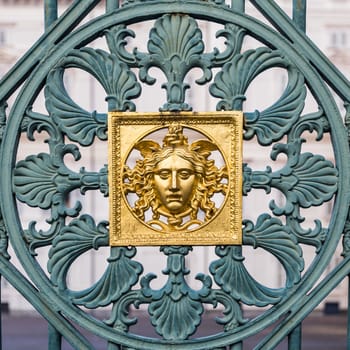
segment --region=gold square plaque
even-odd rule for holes
[[[241,112],[224,112],[195,113],[189,112],[174,113],[170,112],[157,113],[113,112],[109,113],[108,122],[110,220],[110,246],[191,245],[238,245],[242,243],[242,144],[243,116]]]

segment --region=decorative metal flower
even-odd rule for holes
[[[238,26],[234,19],[216,34],[227,39],[226,51],[206,52],[201,30],[195,16],[173,13],[157,18],[150,32],[146,53],[135,48],[131,53],[126,48],[126,38],[137,34],[121,24],[108,25],[99,32],[106,38],[109,51],[87,47],[69,48],[48,72],[44,85],[47,114],[35,113],[29,103],[20,125],[21,132],[26,133],[29,140],[34,140],[34,133],[44,130],[48,135],[48,152],[30,155],[16,162],[13,175],[12,189],[18,201],[50,212],[48,231],[38,230],[34,220],[24,230],[22,240],[34,258],[36,249],[46,246],[50,247],[48,259],[48,281],[75,310],[80,306],[91,309],[113,306],[110,315],[103,327],[112,328],[119,334],[128,330],[137,320],[128,317],[129,306],[148,305],[148,315],[157,333],[166,341],[174,342],[186,340],[195,333],[202,319],[206,305],[222,306],[224,316],[216,321],[223,326],[224,334],[235,334],[249,321],[242,316],[242,305],[261,307],[280,305],[301,284],[304,265],[302,245],[310,245],[320,252],[330,239],[331,232],[317,220],[314,228],[303,227],[302,209],[321,205],[333,199],[338,189],[339,175],[337,167],[323,155],[303,151],[304,131],[317,131],[319,142],[325,133],[332,133],[329,111],[323,110],[323,103],[315,113],[303,114],[308,85],[313,84],[292,58],[287,58],[288,45],[273,36],[269,38],[274,44],[244,51],[242,47],[244,38],[250,36],[261,37],[250,29]],[[190,254],[191,247],[162,246],[161,251],[167,258],[167,265],[163,272],[167,279],[162,289],[153,289],[150,282],[157,277],[152,274],[143,275],[143,265],[134,259],[137,252],[136,247],[111,247],[106,271],[95,284],[84,290],[72,291],[67,284],[68,274],[75,260],[89,250],[109,246],[107,221],[96,223],[94,218],[85,212],[84,204],[78,202],[71,206],[66,202],[70,193],[78,188],[83,195],[86,191],[99,190],[104,196],[108,196],[107,168],[103,163],[99,172],[91,172],[82,167],[78,173],[67,166],[66,156],[71,154],[76,161],[80,158],[80,147],[90,147],[97,140],[106,141],[107,115],[85,110],[73,101],[64,84],[64,75],[67,69],[78,69],[89,73],[104,89],[109,111],[132,111],[136,109],[135,99],[142,94],[141,83],[151,86],[156,80],[150,76],[150,68],[161,69],[165,77],[166,102],[159,108],[164,111],[183,111],[192,109],[186,101],[186,91],[192,87],[185,81],[188,73],[196,67],[204,72],[197,84],[207,84],[211,79],[210,95],[218,99],[217,110],[243,110],[247,90],[256,77],[267,70],[278,67],[287,73],[288,81],[282,96],[271,106],[263,110],[245,114],[245,141],[256,139],[257,149],[272,146],[269,162],[274,162],[282,153],[286,160],[281,169],[252,170],[250,164],[244,164],[242,194],[248,197],[256,189],[262,189],[269,193],[273,188],[285,198],[283,204],[270,202],[270,212],[258,215],[256,222],[247,219],[243,223],[243,246],[263,249],[277,259],[286,276],[285,286],[276,289],[271,288],[256,280],[247,270],[241,246],[216,246],[217,259],[208,266],[209,272],[195,277],[203,284],[200,289],[192,288],[186,278],[190,272],[186,266],[186,255]],[[125,192],[131,191],[133,174],[129,168]],[[221,1],[215,1],[211,7],[225,9]],[[124,8],[136,6],[138,2],[127,1]],[[146,146],[140,144],[139,148],[144,150]]]

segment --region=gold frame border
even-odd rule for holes
[[[148,246],[171,245],[242,245],[242,157],[243,113],[239,111],[221,112],[161,112],[157,113],[149,112],[145,113],[133,112],[108,112],[108,163],[110,238],[110,246]],[[228,221],[227,230],[213,239],[217,235],[209,232],[212,225],[206,224],[197,229],[180,233],[176,232],[171,236],[151,229],[134,217],[131,212],[129,216],[126,211],[130,212],[125,203],[122,193],[121,185],[122,169],[121,162],[125,156],[121,150],[121,127],[146,126],[156,128],[169,125],[174,122],[178,122],[190,128],[196,129],[202,125],[230,125],[229,155],[224,156],[228,160],[230,191],[222,210],[224,215],[219,214],[208,223],[214,222],[220,218]],[[125,224],[121,221],[123,215],[129,218],[133,217],[135,229],[140,230],[136,238],[130,237],[130,233],[123,232]],[[216,142],[217,137],[211,137]],[[135,140],[140,136],[135,135]],[[208,225],[210,229],[205,229]],[[229,215],[228,220],[225,216]],[[112,187],[114,183],[118,184]]]

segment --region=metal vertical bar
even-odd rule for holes
[[[3,131],[6,125],[6,109],[8,106],[7,102],[5,100],[1,100],[3,101],[0,101],[0,144],[2,141]],[[3,344],[2,337],[2,286],[2,280],[3,278],[1,273],[0,275],[0,350],[2,350],[2,342]],[[8,243],[4,244],[3,245],[2,249],[7,251]],[[0,236],[4,237],[6,234],[3,230],[1,233],[0,231]],[[2,250],[2,253],[5,257],[9,258],[8,254],[3,251]],[[0,219],[2,222],[3,218],[1,212],[0,215]],[[5,241],[6,243],[6,239],[4,239]]]
[[[57,0],[45,0],[44,14],[45,30],[45,31],[57,20],[58,16],[58,9]]]
[[[232,0],[231,5],[232,9],[239,12],[244,12],[245,10],[245,0]]]
[[[49,335],[48,338],[48,349],[53,350],[61,350],[62,342],[62,335],[58,332],[56,328],[50,324],[49,323],[48,330]]]
[[[243,342],[241,342],[231,345],[229,349],[232,350],[242,350],[243,348]]]
[[[0,274],[0,350],[2,350],[2,306],[1,308],[2,304],[2,288],[1,284],[2,280],[2,276]]]
[[[44,20],[45,30],[46,32],[57,19],[58,17],[58,7],[57,0],[45,0],[44,7]],[[61,348],[61,334],[50,324],[49,323],[48,330],[48,349],[56,350],[60,350]]]
[[[45,30],[46,31],[48,30],[53,23],[57,20],[58,16],[58,5],[57,0],[45,0],[44,16]],[[57,329],[50,324],[49,323],[48,330],[48,349],[57,350],[61,350],[62,338],[61,334],[57,331]]]
[[[296,350],[301,349],[302,339],[302,324],[300,323],[299,325],[292,330],[288,337],[288,349],[292,350]]]
[[[293,20],[298,28],[304,32],[306,32],[306,14],[307,0],[293,0]]]
[[[106,12],[108,13],[113,11],[117,9],[118,7],[119,9],[119,0],[106,0]]]
[[[347,316],[347,350],[350,350],[350,311],[348,306]],[[348,304],[349,306],[350,300],[350,275],[348,275]]]
[[[276,28],[294,43],[303,53],[308,60],[312,62],[316,69],[320,71],[322,77],[339,95],[342,99],[350,101],[349,80],[337,69],[334,66],[319,48],[306,36],[293,30],[295,25],[290,19],[273,1],[259,0],[249,0],[253,5],[266,16],[266,17]],[[323,72],[327,72],[327,74],[323,74]]]
[[[108,342],[108,345],[107,350],[122,350],[122,346],[114,343]]]

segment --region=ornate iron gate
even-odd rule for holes
[[[94,348],[75,324],[107,341],[109,349],[242,349],[245,339],[273,325],[273,330],[260,341],[256,349],[272,349],[288,336],[290,349],[301,348],[301,322],[350,272],[349,216],[350,160],[348,146],[349,109],[343,117],[334,100],[331,89],[347,104],[350,100],[349,83],[305,35],[306,1],[293,1],[293,21],[273,1],[255,0],[249,1],[272,25],[268,25],[245,14],[245,0],[234,0],[228,5],[222,0],[154,0],[107,0],[104,14],[80,24],[100,0],[75,1],[61,17],[57,19],[57,1],[46,0],[46,33],[0,82],[1,166],[1,238],[0,273],[48,320],[50,327],[50,349],[60,349],[62,336],[76,349]],[[82,168],[76,172],[67,166],[67,155],[79,160],[82,149],[107,140],[107,114],[85,110],[72,99],[64,83],[65,71],[76,69],[88,72],[104,89],[108,111],[135,111],[143,89],[155,82],[150,72],[151,67],[164,73],[166,98],[159,107],[161,111],[177,113],[192,110],[186,96],[187,89],[196,89],[185,79],[192,70],[199,68],[203,75],[195,82],[207,87],[211,97],[217,99],[217,111],[242,111],[247,89],[255,78],[265,71],[277,67],[285,71],[288,79],[284,92],[276,103],[262,111],[244,112],[244,141],[256,139],[256,149],[269,148],[271,152],[266,164],[272,164],[282,154],[286,163],[279,169],[253,170],[248,163],[243,166],[243,196],[248,198],[255,189],[276,190],[285,198],[282,204],[271,201],[268,212],[258,214],[256,221],[243,219],[243,246],[218,246],[215,250],[217,257],[208,267],[208,272],[196,276],[203,286],[196,290],[187,280],[186,256],[191,254],[191,246],[163,246],[158,254],[167,258],[164,274],[167,280],[161,289],[151,287],[154,274],[144,274],[135,247],[111,247],[105,272],[95,284],[84,290],[72,290],[66,282],[73,262],[88,250],[109,247],[108,221],[97,222],[80,202],[68,204],[69,194],[78,188],[83,195],[86,191],[98,191],[108,197],[107,167],[102,163],[100,172]],[[242,249],[245,245],[262,249],[277,258],[287,277],[282,288],[271,288],[257,281],[246,269]],[[215,321],[222,326],[221,332],[202,338],[195,334],[207,305],[222,308],[222,316]],[[148,317],[160,338],[142,337],[129,328],[138,321],[130,315],[130,307],[146,306]],[[322,205],[331,202],[331,219],[326,228],[318,219],[312,228],[304,224],[304,209]],[[304,151],[305,132],[311,132],[316,143],[329,135],[335,162],[322,155]],[[18,208],[19,204],[44,210],[47,214],[48,229],[38,229],[34,221],[24,226]],[[204,46],[203,33],[200,25],[202,21],[219,26],[216,36],[225,38],[225,48],[208,50]],[[131,38],[141,35],[133,25],[151,20],[146,50],[133,48]],[[23,138],[42,144],[42,152],[19,158]],[[320,279],[342,239],[343,259],[327,276]],[[30,279],[21,274],[10,261],[8,250],[10,243]],[[303,252],[305,246],[314,247],[316,252],[311,264],[305,270]],[[247,304],[262,309],[260,317],[244,318],[243,309]],[[49,248],[46,270],[38,261],[35,253],[43,247]],[[309,113],[303,113],[307,92],[317,102],[317,108]],[[255,38],[259,47],[247,50],[243,45],[245,38]],[[107,321],[88,311],[104,308],[109,314]],[[88,45],[98,38],[105,40],[106,46],[99,49]],[[46,112],[37,112],[35,102],[44,97]],[[20,88],[11,110],[7,110],[7,100]],[[36,137],[41,131],[46,135],[45,141]]]

